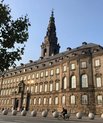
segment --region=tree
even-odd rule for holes
[[[28,20],[27,15],[23,17],[20,17],[15,20],[14,21],[11,15],[11,10],[9,6],[9,5],[4,4],[4,2],[2,1],[0,1],[0,73],[1,73],[7,70],[11,67],[16,65],[15,61],[17,61],[21,60],[23,53],[24,53],[25,43],[27,41],[28,37],[28,27],[30,26],[29,19]]]

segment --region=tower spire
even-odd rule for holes
[[[60,46],[58,42],[58,39],[56,35],[56,31],[55,20],[54,15],[54,11],[52,8],[52,10],[49,22],[47,29],[47,32],[45,38],[44,36],[44,41],[41,46],[41,57],[47,57],[58,54],[59,52]]]

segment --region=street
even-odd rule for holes
[[[103,123],[103,119],[102,119],[99,117],[97,117],[93,120],[91,120],[87,117],[83,117],[82,119],[78,119],[74,116],[71,116],[69,120],[64,120],[62,119],[60,120],[56,118],[54,118],[50,116],[46,117],[46,118],[39,115],[40,116],[34,117],[30,116],[30,114],[26,116],[16,115],[18,116],[12,116],[11,114],[5,115],[0,114],[0,123],[67,123],[65,122],[74,123]]]

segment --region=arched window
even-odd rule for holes
[[[63,97],[62,95],[62,104],[65,104],[66,101],[64,100],[66,100],[64,95]]]
[[[58,103],[58,97],[55,97],[55,101],[54,99],[56,106]]]
[[[46,47],[44,50],[44,54],[42,55],[46,56],[47,52],[47,51]]]
[[[39,87],[39,92],[42,92],[43,90],[43,85],[41,83]]]
[[[88,96],[86,95],[82,95],[82,104],[88,104]]]
[[[71,88],[76,88],[76,76],[74,75],[72,76],[71,77]]]
[[[31,86],[31,93],[35,92],[34,91],[34,86]]]
[[[49,90],[51,93],[53,89],[53,83],[50,83]]]
[[[83,74],[81,77],[81,84],[82,88],[87,87],[88,87],[88,78],[87,74]]]
[[[44,97],[44,105],[46,105],[47,99],[48,98]]]
[[[34,98],[34,106],[36,103],[36,98]]]
[[[40,106],[41,103],[41,98],[39,96],[38,102]]]
[[[64,77],[62,83],[62,88],[65,89],[67,88],[67,79],[68,78]]]
[[[73,96],[72,94],[70,98],[71,104],[75,104],[76,102],[74,94]]]
[[[53,104],[52,103],[52,98],[50,96],[49,101],[49,105]]]

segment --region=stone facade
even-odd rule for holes
[[[60,47],[57,41],[55,24],[53,12],[52,13],[47,30],[47,33],[41,46],[41,56],[39,60],[35,61],[30,60],[30,63],[26,64],[20,64],[22,65],[12,69],[11,69],[5,73],[6,74],[0,76],[0,108],[9,108],[9,109],[13,108],[19,110],[23,108],[27,110],[31,110],[35,109],[39,111],[41,111],[45,109],[52,111],[56,110],[61,111],[62,107],[66,107],[68,111],[72,113],[76,113],[80,111],[84,112],[85,113],[93,112],[96,114],[101,114],[103,111],[103,47],[99,45],[96,44],[83,42],[82,45],[72,50],[69,46],[65,52],[59,53],[59,49]]]

